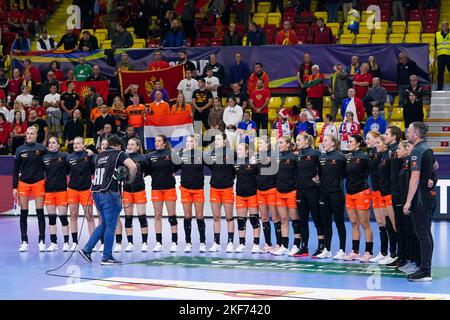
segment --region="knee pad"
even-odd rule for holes
[[[140,225],[141,228],[145,228],[148,227],[148,222],[146,216],[147,215],[140,215],[142,216],[138,216],[138,218]]]
[[[250,215],[250,218],[249,219],[251,224],[254,230],[255,229],[256,229],[260,227],[259,216],[260,215]]]
[[[229,222],[234,221],[234,217],[230,217],[232,218],[226,218],[226,221]]]
[[[69,223],[67,216],[68,215],[61,215],[63,216],[59,216],[60,221],[62,226],[64,227],[68,225]]]
[[[197,219],[197,223],[199,231],[200,230],[205,230],[206,226],[205,228],[205,223],[204,219]]]
[[[292,224],[294,232],[294,234],[300,234],[300,224],[299,220],[292,220]]]
[[[56,214],[53,214],[48,216],[49,220],[49,225],[52,226],[56,225],[57,218]]]
[[[133,221],[133,217],[131,216],[125,216],[125,228],[132,228]]]
[[[239,231],[243,231],[246,230],[246,224],[247,218],[243,217],[238,217],[237,219],[238,229]]]
[[[178,224],[177,219],[177,217],[175,216],[169,216],[168,219],[170,225],[172,226],[176,226]]]
[[[192,221],[192,219],[190,218],[185,218],[184,221],[184,228],[187,229],[191,229]]]

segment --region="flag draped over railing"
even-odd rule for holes
[[[163,135],[167,136],[169,141],[174,147],[181,143],[184,143],[187,136],[192,135],[194,131],[193,128],[192,118],[190,114],[172,114],[168,116],[164,116],[146,115],[146,123],[144,133],[146,145],[146,149],[155,149],[155,138],[159,135]]]

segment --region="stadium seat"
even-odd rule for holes
[[[271,97],[269,103],[269,109],[277,109],[281,107],[282,102],[281,97]]]
[[[372,37],[372,44],[385,44],[386,42],[387,35],[385,34],[374,34]]]
[[[279,110],[275,109],[269,109],[268,114],[268,118],[270,122],[274,122],[277,118],[277,111]]]
[[[133,34],[134,34],[134,27],[130,27],[126,29],[128,30],[127,31]]]
[[[393,107],[399,107],[399,97],[397,94],[394,98],[393,105]]]
[[[284,107],[291,108],[291,107],[300,105],[300,101],[298,97],[286,97],[284,103]]]
[[[330,96],[324,96],[323,99],[323,106],[324,108],[332,106],[331,105],[331,101]]]
[[[257,12],[260,13],[269,13],[271,10],[271,3],[269,2],[260,2],[257,7]]]
[[[421,38],[421,42],[424,43],[428,43],[431,45],[429,46],[434,46],[435,40],[435,34],[433,33],[422,33]]]
[[[314,15],[317,19],[321,18],[323,19],[325,23],[327,23],[328,15],[329,14],[325,11],[317,11],[319,12],[315,12]]]
[[[145,48],[146,46],[146,40],[144,39],[134,39],[134,43],[132,47],[133,48]]]
[[[370,42],[371,35],[369,34],[359,34],[356,36],[355,43],[356,44],[369,44]]]
[[[102,41],[101,44],[101,49],[111,49],[111,44],[112,40],[104,40],[106,41]]]
[[[95,36],[96,36],[98,41],[101,42],[108,39],[108,30],[106,29],[98,29],[96,30],[95,31]]]
[[[327,114],[331,114],[331,110],[328,106],[328,108],[323,108],[323,116],[324,118]]]
[[[272,25],[276,25],[274,26],[278,27],[280,26],[281,18],[281,14],[278,12],[274,13],[269,13],[267,16],[267,24]]]
[[[406,23],[403,21],[396,21],[392,22],[392,33],[397,34],[404,34],[406,30]]]
[[[407,33],[405,36],[404,42],[407,43],[420,43],[420,34],[418,33]]]
[[[399,121],[403,120],[403,108],[393,108],[392,111],[391,120],[394,121]]]
[[[385,34],[386,36],[388,29],[388,23],[382,21],[378,23],[380,24],[375,24],[374,34]]]
[[[246,46],[247,38],[247,36],[245,36],[243,37],[242,46]]]
[[[353,34],[342,34],[340,38],[340,44],[352,44],[354,43],[355,35]]]
[[[343,25],[342,29],[342,33],[345,34],[351,34],[351,32],[348,28],[348,24],[346,21]]]
[[[87,31],[92,35],[94,35],[94,30],[92,29],[83,29],[81,30],[81,34],[82,36],[83,32]]]
[[[340,32],[340,28],[339,23],[328,23],[327,25],[332,31],[334,36],[338,36]]]
[[[261,27],[265,27],[264,26],[266,22],[266,17],[264,13],[264,16],[255,14],[254,18],[253,16],[253,21],[258,25]]]
[[[405,34],[396,34],[392,33],[391,35],[390,33],[389,39],[389,43],[393,44],[396,43],[403,43],[404,35]]]
[[[408,33],[421,33],[422,31],[422,22],[420,21],[409,21],[408,24]]]
[[[408,21],[422,21],[423,14],[423,10],[410,10],[408,14]]]
[[[372,29],[370,29],[368,25],[366,25],[368,24],[364,22],[360,24],[359,30],[359,34],[370,34],[372,33]]]
[[[403,131],[405,130],[405,123],[402,121],[393,121],[395,122],[391,122],[391,124],[398,127]]]

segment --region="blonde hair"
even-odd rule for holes
[[[326,138],[324,137],[329,137],[334,144],[335,148],[335,150],[340,150],[340,142],[339,138],[331,134],[327,134],[323,137]]]
[[[299,134],[303,139],[304,140],[308,142],[308,146],[312,148],[314,148],[314,137],[313,137],[305,132],[303,132]]]

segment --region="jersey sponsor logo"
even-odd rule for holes
[[[417,160],[417,156],[412,156],[412,160]]]

